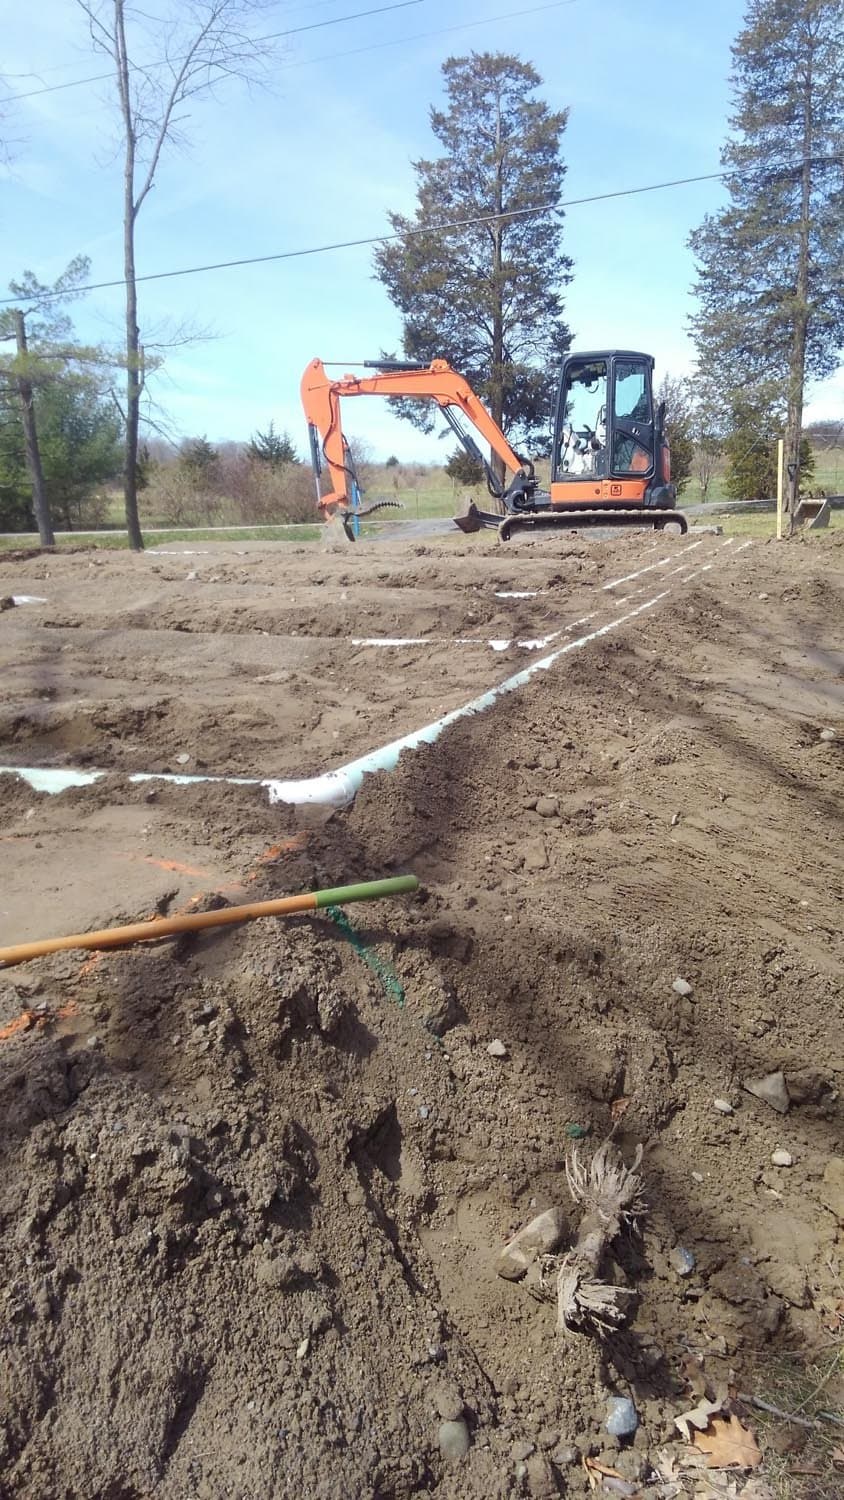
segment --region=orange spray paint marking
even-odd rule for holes
[[[38,1014],[25,1010],[17,1017],[0,1029],[0,1043],[5,1041],[22,1032],[43,1030],[51,1021],[65,1019],[78,1014],[78,1005],[73,1001],[53,1011],[46,1011]]]
[[[140,855],[139,853],[132,852],[121,855],[122,859],[140,861],[169,872],[177,873],[197,878],[209,878],[213,877],[213,872],[204,868],[196,867],[180,861]]]

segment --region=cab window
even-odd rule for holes
[[[615,367],[615,420],[649,422],[651,417],[646,368],[643,362],[618,360]]]

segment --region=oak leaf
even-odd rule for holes
[[[711,1468],[735,1468],[750,1469],[758,1466],[762,1461],[762,1455],[752,1432],[744,1426],[732,1412],[728,1417],[714,1416],[706,1430],[696,1431],[692,1439],[693,1445],[705,1454],[707,1466]]]

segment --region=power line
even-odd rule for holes
[[[259,36],[251,39],[253,45],[273,41],[355,20],[425,3],[428,0],[395,0],[393,3],[376,8],[312,23],[282,31]],[[5,105],[52,93],[112,79],[113,73],[109,72],[42,87],[22,93],[5,95],[0,102]],[[156,63],[145,64],[146,68],[170,63],[170,59],[159,59]],[[139,71],[136,65],[131,65],[133,71]]]
[[[309,257],[346,249],[386,243],[403,237],[445,232],[489,223],[528,217],[533,215],[707,181],[719,180],[735,174],[718,172],[629,188],[558,202],[550,202],[504,213],[480,215],[437,224],[427,224],[401,231],[293,250],[186,267],[136,276],[136,283],[155,281],[220,270]],[[74,289],[79,293],[122,287],[126,285],[125,277],[104,282],[90,284]],[[0,306],[17,302],[17,298],[1,298]],[[61,295],[47,293],[42,300]]]
[[[302,59],[298,59],[294,62],[278,64],[278,71],[315,65],[331,61],[350,58],[374,51],[422,40],[427,40],[480,27],[488,27],[497,22],[531,15],[570,6],[579,2],[579,0],[552,0],[546,3],[486,17],[473,21],[398,38],[394,38],[337,53]]]

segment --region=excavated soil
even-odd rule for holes
[[[2,776],[0,943],[412,870],[422,883],[415,897],[182,938],[110,954],[65,953],[0,972],[0,1258],[3,1292],[0,1495],[48,1500],[333,1500],[584,1495],[598,1462],[608,1494],[741,1494],[745,1478],[689,1471],[674,1417],[698,1402],[704,1380],[764,1396],[775,1367],[828,1360],[844,1328],[844,1158],[841,951],[844,554],[836,536],[786,545],[634,535],[609,539],[551,535],[500,547],[484,537],[413,546],[365,544],[341,553],[285,546],[136,557],[87,553],[0,560],[0,595],[32,599],[0,613],[0,760],[7,766],[93,767],[111,774],[53,798]],[[554,1302],[495,1273],[502,1243],[543,1208],[559,1205],[572,1241],[580,1217],[565,1182],[572,1149],[585,1159],[610,1133],[628,1164],[641,1146],[647,1217],[615,1240],[604,1275],[639,1294],[628,1328],[604,1340],[556,1330]],[[333,767],[444,714],[567,643],[549,668],[364,784],[353,806],[333,812],[270,805],[260,786],[127,781],[126,771],[304,777]],[[834,1468],[785,1445],[746,1408],[772,1476],[809,1500],[836,1495]],[[609,1397],[632,1396],[639,1417],[635,1438],[617,1439],[605,1430]],[[743,1089],[744,1081],[782,1071],[791,1100],[785,1115]],[[840,1410],[843,1376],[830,1367],[823,1399]]]

